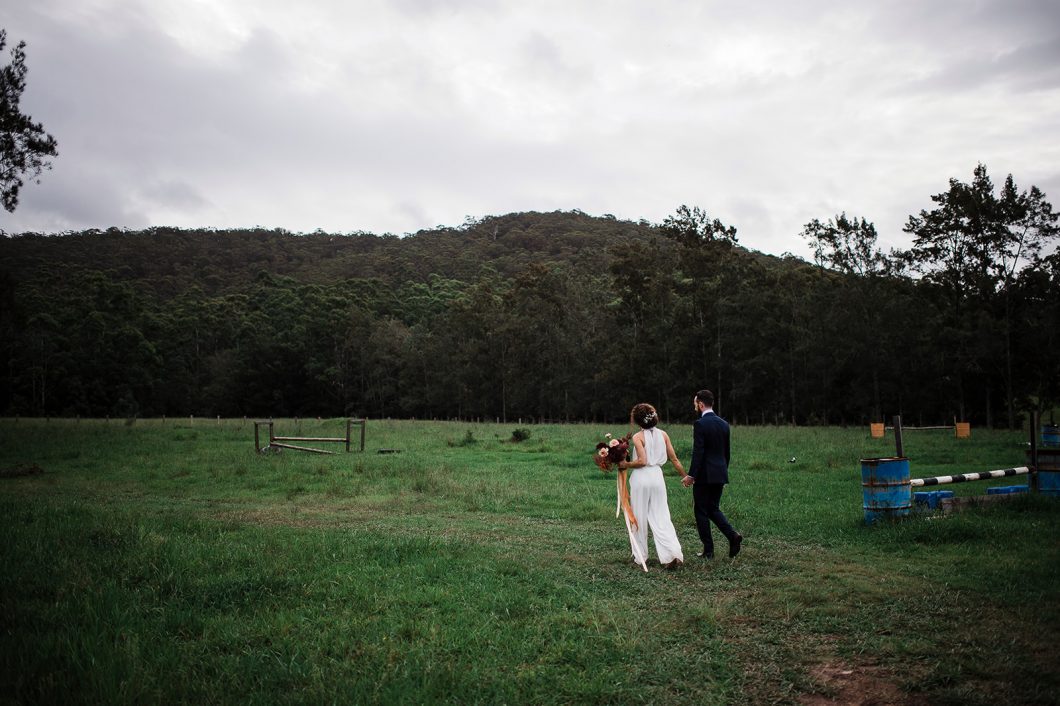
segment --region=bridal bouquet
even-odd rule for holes
[[[594,461],[599,468],[605,472],[613,470],[617,463],[621,461],[626,460],[629,449],[629,443],[632,432],[620,438],[614,438],[611,434],[607,434],[604,441],[597,444],[594,456]]]
[[[627,471],[619,469],[616,475],[616,517],[624,514],[626,526],[631,540],[631,544],[636,562],[647,572],[646,556],[641,555],[638,544],[633,534],[638,528],[638,521],[632,509],[627,484]],[[598,443],[593,458],[597,466],[604,472],[616,469],[618,463],[627,459],[631,438],[635,432],[631,431],[622,437],[616,438],[609,434],[605,435],[605,441]]]

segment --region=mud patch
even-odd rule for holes
[[[34,463],[32,464],[22,464],[9,468],[0,468],[0,478],[6,478],[23,477],[43,474],[44,470],[38,465]]]
[[[840,663],[825,663],[812,668],[809,674],[819,693],[805,694],[799,697],[798,703],[807,706],[841,705],[846,706],[917,706],[928,703],[922,696],[905,693],[898,687],[894,674],[878,666],[853,666]]]

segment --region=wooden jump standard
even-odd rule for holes
[[[360,425],[360,451],[364,452],[365,444],[365,419],[346,419],[346,436],[341,438],[331,437],[312,437],[274,436],[274,421],[255,421],[255,449],[260,453],[269,448],[283,448],[322,454],[332,455],[336,452],[280,442],[298,441],[307,442],[344,443],[346,452],[350,452],[351,440],[351,429],[354,424]],[[268,426],[269,442],[264,448],[260,444],[259,427]]]

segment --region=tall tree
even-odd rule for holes
[[[1019,335],[1013,339],[1013,357],[1018,363],[1014,379],[1017,389],[1027,395],[1032,409],[1042,412],[1049,411],[1051,421],[1055,423],[1054,410],[1060,403],[1060,357],[1055,352],[1060,349],[1060,327],[1049,323],[1060,321],[1060,250],[1040,260],[1038,266],[1025,268],[1018,277],[1014,291],[1019,303],[1015,306]]]
[[[816,219],[805,225],[802,235],[812,246],[817,264],[846,274],[873,275],[882,273],[886,267],[887,259],[876,245],[877,235],[874,224],[858,217],[848,217],[844,211],[825,223]]]
[[[686,246],[693,245],[703,242],[726,240],[732,243],[737,242],[737,229],[732,226],[727,226],[717,218],[710,218],[706,211],[697,206],[690,209],[687,205],[681,205],[676,209],[675,214],[667,217],[661,225],[662,231],[669,237]]]
[[[847,307],[827,307],[821,314],[832,318],[826,330],[843,332],[835,349],[847,351],[846,359],[863,361],[868,368],[872,391],[872,419],[883,419],[880,373],[890,353],[887,349],[892,337],[884,328],[882,308],[887,298],[883,295],[886,285],[881,279],[890,268],[888,259],[877,246],[877,233],[874,225],[864,218],[848,217],[844,211],[825,223],[815,219],[806,225],[801,235],[810,242],[818,266],[840,272],[838,300],[847,301]]]
[[[949,191],[932,196],[937,208],[910,217],[905,230],[914,236],[913,248],[907,253],[910,263],[946,295],[950,308],[949,326],[956,335],[953,339],[959,376],[995,369],[1000,372],[1004,382],[1009,427],[1015,425],[1012,348],[1013,311],[1010,290],[1021,264],[1036,264],[1043,246],[1057,235],[1057,215],[1038,187],[1020,193],[1009,174],[1000,195],[996,195],[985,165],[978,164],[969,185],[951,178]],[[985,386],[989,420],[991,385],[988,375]],[[961,413],[964,405],[963,382],[959,379]],[[999,329],[1003,334],[1000,347],[996,333]],[[990,358],[1001,359],[1000,365],[993,363]]]
[[[54,137],[44,131],[43,125],[22,112],[20,106],[21,97],[25,87],[25,78],[28,70],[25,64],[25,42],[21,41],[11,52],[12,62],[0,69],[0,200],[7,212],[14,212],[17,206],[24,175],[36,181],[42,171],[51,168],[49,157],[57,156],[57,143]],[[6,45],[6,30],[0,30],[0,52]]]
[[[723,318],[728,310],[733,289],[732,278],[736,264],[733,249],[737,241],[737,229],[711,217],[701,208],[681,205],[672,216],[667,217],[659,228],[664,235],[679,245],[679,266],[683,308],[677,315],[680,319],[684,314],[684,328],[692,348],[689,371],[697,370],[697,385],[705,385],[709,381],[714,386],[715,406],[722,408],[723,394],[721,372],[725,349]]]
[[[997,217],[988,236],[985,249],[988,272],[1000,291],[1003,309],[1004,341],[1004,368],[1002,372],[1005,387],[1008,428],[1015,427],[1015,405],[1013,338],[1015,320],[1013,289],[1021,261],[1036,267],[1041,264],[1041,251],[1047,241],[1057,236],[1057,214],[1052,212],[1052,206],[1036,185],[1028,191],[1019,192],[1010,173],[998,199]]]

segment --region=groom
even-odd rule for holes
[[[713,412],[714,395],[710,390],[700,390],[693,399],[694,407],[699,416],[694,425],[692,459],[688,473],[682,482],[686,487],[693,486],[694,513],[699,534],[703,544],[703,551],[697,555],[710,560],[715,555],[710,523],[713,522],[729,541],[729,557],[734,557],[739,553],[743,537],[731,526],[719,507],[724,485],[728,483],[727,470],[730,458],[730,429],[728,423]]]

